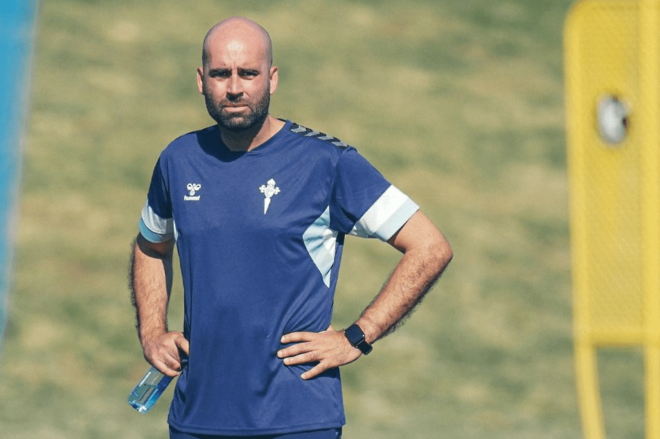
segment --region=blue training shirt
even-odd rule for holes
[[[390,183],[354,149],[335,138],[289,122],[270,140],[249,152],[231,152],[223,143],[217,125],[184,135],[171,143],[162,153],[155,168],[140,223],[140,233],[153,243],[176,239],[184,288],[184,334],[191,344],[189,362],[177,382],[168,421],[176,429],[190,433],[224,435],[264,435],[340,427],[345,424],[339,370],[334,368],[311,380],[301,380],[300,375],[314,365],[285,366],[276,354],[282,348],[281,335],[301,331],[321,332],[329,328],[344,238],[347,234],[388,240],[417,211],[418,206]]]

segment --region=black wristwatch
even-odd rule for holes
[[[357,348],[365,355],[369,354],[373,348],[365,339],[365,335],[361,328],[357,324],[353,324],[347,328],[344,332],[345,335],[351,345]]]

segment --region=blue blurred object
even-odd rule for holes
[[[31,53],[37,4],[37,0],[0,0],[0,7],[0,342],[6,325],[11,266],[11,253],[15,232],[16,206],[17,206],[23,130],[28,98]]]
[[[145,414],[150,410],[160,397],[172,380],[173,378],[165,375],[158,371],[155,367],[151,366],[144,376],[129,395],[128,399],[128,403],[141,414]]]

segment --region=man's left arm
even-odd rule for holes
[[[372,302],[362,313],[356,323],[364,331],[366,343],[372,343],[392,332],[412,311],[430,289],[449,263],[453,255],[450,245],[442,234],[422,212],[417,211],[402,228],[389,239],[388,243],[403,253],[402,258],[380,292]],[[336,331],[331,327],[322,333],[300,332],[285,334],[281,340],[283,344],[298,343],[279,351],[278,355],[288,365],[318,362],[316,366],[302,375],[302,379],[309,379],[314,377],[328,369],[341,366],[353,362],[362,355],[361,351],[350,344],[343,331]]]

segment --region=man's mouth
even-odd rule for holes
[[[245,105],[240,105],[232,104],[230,105],[225,105],[223,106],[223,110],[231,113],[236,112],[240,112],[246,109],[248,107]]]

